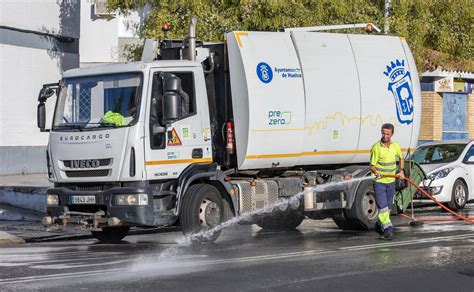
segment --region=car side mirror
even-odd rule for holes
[[[468,163],[470,163],[474,164],[474,155],[472,156],[470,156],[467,160]]]

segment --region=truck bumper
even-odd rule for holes
[[[110,226],[154,226],[153,197],[151,190],[146,188],[120,187],[116,187],[101,191],[94,192],[88,191],[77,191],[66,188],[53,188],[47,190],[47,195],[57,195],[57,205],[47,205],[47,215],[43,220],[44,226],[55,224],[63,225],[74,224],[82,225],[83,227],[95,229]],[[147,197],[145,204],[143,199],[140,206],[138,202],[133,205],[125,205],[117,203],[117,195],[136,195],[137,199],[140,193],[142,199]]]

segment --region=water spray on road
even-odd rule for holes
[[[190,256],[187,252],[187,247],[194,247],[192,243],[210,241],[214,234],[239,223],[251,221],[254,216],[262,215],[268,215],[278,210],[283,210],[292,205],[296,205],[300,203],[300,199],[307,193],[327,191],[333,189],[340,189],[341,186],[349,185],[368,180],[373,179],[373,177],[369,176],[368,177],[356,178],[340,181],[335,181],[309,188],[290,197],[283,198],[274,203],[252,211],[244,213],[229,220],[223,222],[209,229],[203,230],[196,233],[186,235],[175,242],[178,244],[167,248],[162,251],[154,258],[149,255],[136,261],[130,268],[130,272],[150,273],[154,275],[160,275],[166,271],[166,273],[183,273],[195,271],[195,269],[202,269],[202,267],[198,268],[199,264],[193,264],[197,256]],[[208,256],[201,255],[197,257],[201,260]],[[185,267],[190,269],[183,269]]]
[[[309,188],[294,195],[293,196],[281,199],[274,203],[252,211],[244,213],[231,219],[221,223],[209,229],[206,229],[199,232],[187,235],[177,241],[178,245],[189,245],[195,242],[210,240],[215,233],[231,226],[242,222],[249,221],[255,216],[263,214],[268,214],[285,207],[299,204],[299,200],[307,193],[320,192],[334,188],[338,188],[338,187],[367,180],[374,179],[370,176],[367,177],[355,178],[347,180],[330,182],[325,184],[318,185],[314,187]]]

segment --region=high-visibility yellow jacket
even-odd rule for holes
[[[390,174],[395,175],[397,167],[396,162],[397,157],[403,160],[403,155],[400,148],[399,144],[393,140],[387,148],[381,141],[377,141],[372,147],[371,151],[370,164],[375,166],[378,172],[382,175]],[[382,183],[391,183],[395,181],[395,178],[387,177],[383,177],[375,182]]]

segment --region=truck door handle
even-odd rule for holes
[[[200,148],[196,148],[192,150],[192,156],[193,160],[195,158],[202,158],[203,156],[203,150]]]

